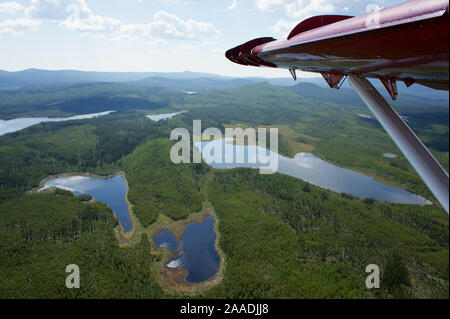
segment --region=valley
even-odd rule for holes
[[[48,87],[0,90],[0,119],[5,120],[26,117],[65,117],[116,110],[105,116],[60,122],[44,122],[0,136],[0,290],[1,298],[242,298],[449,298],[448,244],[448,216],[400,152],[375,120],[357,115],[369,113],[363,105],[344,91],[341,100],[327,97],[335,92],[312,84],[301,83],[286,87],[265,82],[224,84],[219,80],[200,81],[186,88],[179,78],[173,86],[170,79],[156,78],[138,83],[82,83]],[[365,196],[358,197],[338,190],[330,191],[294,177],[282,174],[262,175],[255,169],[238,167],[224,170],[211,167],[204,161],[197,164],[172,164],[169,155],[174,142],[169,139],[171,130],[180,127],[192,131],[193,120],[202,120],[203,127],[218,127],[223,134],[226,127],[280,127],[279,155],[292,159],[298,153],[308,153],[335,166],[373,177],[376,181],[428,199],[432,205],[388,203]],[[153,238],[167,229],[180,241],[188,223],[201,223],[209,214],[215,221],[215,247],[222,261],[217,274],[200,286],[186,284],[184,273],[171,272],[165,265],[172,260],[172,252],[159,248]],[[47,177],[62,174],[91,174],[106,177],[122,171],[128,184],[129,217],[135,226],[128,236],[122,231],[111,207],[99,201],[87,202],[85,197],[61,190],[30,194]],[[425,106],[423,97],[408,95],[393,104],[448,171],[448,100],[433,100]],[[82,272],[82,289],[69,290],[64,287],[65,266],[76,261]],[[365,286],[367,264],[380,264],[382,271],[382,289],[368,291]],[[146,118],[167,113],[167,118]],[[190,95],[182,90],[199,92]]]

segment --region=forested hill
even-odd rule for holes
[[[321,76],[304,78],[299,77],[296,83],[287,73],[285,78],[269,78],[249,77],[243,78],[219,76],[214,74],[193,72],[176,72],[172,73],[152,72],[90,72],[66,70],[53,71],[49,70],[29,69],[21,71],[13,72],[0,71],[0,90],[21,90],[64,87],[80,84],[118,83],[140,87],[157,87],[179,91],[201,91],[214,89],[219,90],[250,84],[265,82],[280,86],[293,86],[297,84],[314,84],[322,88],[329,88]],[[398,87],[400,98],[405,97],[413,102],[429,103],[443,105],[448,105],[448,92],[435,90],[423,86],[417,85],[407,88],[402,82],[398,82]],[[375,79],[370,80],[382,94],[389,98],[381,82]],[[303,93],[308,92],[313,93],[317,88],[303,86]],[[342,85],[342,89],[352,89],[346,80]],[[338,96],[327,92],[324,96]],[[345,94],[345,99],[349,98],[349,94]]]
[[[138,81],[150,77],[163,77],[171,79],[188,79],[205,77],[208,78],[220,78],[220,76],[211,74],[190,72],[169,73],[149,72],[100,72],[68,70],[62,70],[56,71],[50,70],[28,69],[22,71],[12,72],[0,71],[0,88],[25,87],[32,87],[45,86],[47,87],[64,85],[71,85],[79,83],[110,82],[117,82]]]
[[[334,98],[335,91],[314,86],[281,87],[265,82],[219,90],[206,90],[193,95],[161,87],[142,87],[117,83],[86,83],[67,86],[0,91],[0,119],[8,119],[29,116],[59,116],[106,110],[113,107],[118,111],[107,116],[83,120],[38,124],[0,138],[0,298],[169,298],[175,296],[165,292],[159,276],[161,259],[150,237],[140,237],[129,247],[121,247],[114,234],[117,223],[111,210],[101,203],[88,203],[68,192],[58,191],[52,194],[29,194],[43,178],[60,173],[87,172],[106,176],[119,171],[125,172],[129,185],[129,198],[140,227],[151,227],[158,219],[183,221],[190,214],[198,211],[206,200],[213,207],[219,220],[220,245],[225,255],[224,281],[200,295],[212,298],[449,298],[448,216],[378,123],[372,118],[362,118],[358,114],[368,114],[367,108],[355,101]],[[175,165],[169,160],[170,149],[174,142],[169,140],[171,129],[181,127],[192,131],[193,120],[202,120],[202,128],[217,127],[223,132],[225,127],[278,127],[280,132],[279,153],[291,157],[300,152],[311,153],[330,163],[368,175],[380,181],[421,195],[434,202],[428,206],[391,204],[335,193],[285,175],[261,175],[253,169],[214,170],[204,163]],[[399,98],[396,106],[419,136],[448,170],[449,164],[448,125],[448,107],[412,107]],[[64,286],[65,266],[75,261],[83,268],[83,289],[69,292]],[[365,266],[370,263],[380,264],[382,274],[383,289],[368,291],[365,286]],[[166,121],[153,122],[146,115],[181,112],[178,116]],[[397,158],[385,158],[384,153],[395,153]]]

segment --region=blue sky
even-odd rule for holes
[[[14,71],[30,68],[53,69],[71,69],[95,71],[143,71],[176,72],[183,71],[206,72],[234,76],[260,76],[273,77],[286,76],[286,70],[261,69],[235,65],[224,58],[224,52],[228,49],[251,39],[263,36],[284,37],[299,22],[311,16],[321,14],[338,14],[357,15],[402,2],[401,0],[22,0],[6,1],[0,0],[0,69]]]

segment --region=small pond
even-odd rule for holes
[[[203,222],[199,223],[191,223],[187,224],[187,228],[183,234],[180,242],[178,242],[173,234],[168,231],[164,231],[154,237],[154,241],[158,247],[168,249],[172,252],[179,252],[165,266],[172,269],[186,268],[188,274],[185,279],[188,283],[200,283],[209,280],[215,275],[219,268],[220,264],[220,257],[215,246],[215,242],[217,237],[214,229],[215,221],[211,216],[207,216]]]

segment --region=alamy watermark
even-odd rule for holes
[[[278,171],[278,128],[269,128],[269,148],[267,148],[267,136],[268,132],[266,128],[246,128],[245,130],[241,128],[225,128],[225,138],[223,138],[222,132],[217,128],[207,128],[202,132],[201,120],[193,120],[192,141],[193,147],[191,160],[191,136],[189,131],[184,128],[179,128],[173,129],[170,135],[170,139],[174,141],[178,141],[172,148],[170,152],[171,161],[175,164],[186,163],[201,163],[202,158],[209,164],[234,164],[238,166],[241,164],[252,164],[260,169],[260,174],[271,174]]]
[[[378,265],[374,264],[371,264],[366,267],[366,273],[370,273],[370,274],[366,279],[366,285],[367,289],[379,289],[380,287],[380,269]]]
[[[74,264],[71,264],[66,267],[66,273],[70,273],[66,278],[66,287],[69,289],[79,289],[80,287],[80,270],[79,266]]]

